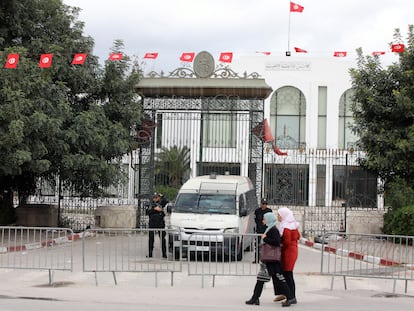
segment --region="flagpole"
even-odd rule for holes
[[[290,52],[290,31],[291,17],[291,13],[289,9],[288,29],[288,39],[287,52],[291,53]]]

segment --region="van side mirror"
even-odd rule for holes
[[[169,202],[168,204],[167,202],[167,213],[170,214],[172,213],[173,205],[174,207],[173,203]]]
[[[249,215],[248,214],[247,208],[244,208],[244,207],[240,209],[240,214],[239,212],[241,218],[242,217]]]

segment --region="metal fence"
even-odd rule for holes
[[[302,219],[301,223],[302,227],[302,231],[305,236],[310,236],[314,237],[321,236],[327,232],[336,231],[345,231],[346,229],[347,211],[345,207],[339,206],[316,206],[312,207],[308,206],[302,209]]]
[[[183,251],[189,259],[193,260],[194,264],[188,264],[188,276],[202,276],[202,286],[204,286],[204,277],[212,277],[213,283],[212,285],[214,288],[216,276],[253,276],[257,275],[258,269],[258,265],[251,263],[258,261],[258,253],[255,251],[257,238],[260,234],[208,234],[194,233],[189,236],[188,241],[181,241],[182,245]]]
[[[335,276],[343,276],[345,290],[347,288],[346,277],[353,277],[374,278],[389,279],[394,281],[393,291],[395,292],[396,284],[397,279],[405,281],[405,293],[407,293],[407,283],[414,280],[414,248],[413,244],[414,240],[414,236],[386,235],[360,234],[344,234],[340,232],[328,232],[323,236],[322,241],[321,274],[332,276],[331,288],[332,290]]]
[[[179,234],[177,232],[163,229],[89,229],[84,236],[89,236],[83,239],[82,252],[83,272],[94,272],[95,276],[96,284],[98,284],[97,273],[102,272],[112,272],[115,284],[117,285],[116,272],[150,272],[155,273],[155,280],[157,285],[157,272],[167,272],[171,273],[171,285],[173,285],[173,272],[182,272],[182,262],[170,256],[169,258],[162,258],[160,241],[158,233],[166,232],[167,247],[171,247],[170,236]],[[148,259],[148,232],[154,232],[155,238],[153,257]]]
[[[187,263],[189,276],[201,276],[204,287],[204,276],[213,276],[213,287],[216,276],[247,276],[256,275],[258,271],[258,265],[252,264],[252,261],[257,260],[255,251],[255,244],[258,234],[210,234],[206,235],[196,234],[191,234],[187,240],[182,240],[180,230],[136,229],[92,229],[85,232],[82,247],[83,272],[94,272],[96,282],[98,286],[98,273],[105,272],[111,272],[117,285],[116,272],[127,272],[154,273],[157,287],[157,273],[162,272],[171,273],[171,287],[174,282],[174,272],[183,272],[183,263]],[[162,258],[161,245],[158,233],[165,232],[168,255],[168,258]],[[155,238],[153,257],[148,258],[148,235],[150,231],[154,232]]]
[[[45,270],[49,270],[49,285],[53,280],[52,270],[58,270],[73,271],[73,252],[72,245],[63,247],[62,245],[72,241],[74,236],[72,230],[67,228],[37,227],[17,227],[8,226],[0,228],[0,268]]]

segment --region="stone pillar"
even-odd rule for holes
[[[108,206],[98,206],[95,211],[95,226],[101,228],[127,228],[129,229],[136,228],[136,207],[133,205],[112,205]]]
[[[385,211],[381,210],[376,211],[370,210],[365,210],[367,211],[362,210],[350,211],[348,209],[347,216],[347,233],[354,234],[360,233],[361,234],[381,234],[384,223],[383,216]]]

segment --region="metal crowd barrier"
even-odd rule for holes
[[[328,232],[322,238],[321,274],[332,276],[331,285],[332,290],[335,276],[343,276],[345,290],[347,288],[346,277],[373,278],[389,279],[394,281],[393,292],[395,293],[397,279],[405,281],[405,294],[407,290],[408,281],[414,281],[414,236],[390,235],[360,234],[346,234],[339,232]]]
[[[73,251],[72,242],[74,235],[72,229],[63,228],[41,227],[26,227],[0,226],[0,268],[13,269],[24,269],[45,270],[49,270],[49,284],[53,283],[53,275],[52,271],[57,270],[73,271]]]
[[[90,229],[85,232],[82,242],[82,260],[83,272],[95,272],[96,285],[98,285],[97,273],[102,272],[111,272],[113,276],[114,282],[117,285],[116,272],[150,272],[155,273],[155,281],[157,287],[157,272],[167,272],[171,273],[171,287],[173,283],[174,272],[182,272],[182,263],[179,259],[174,257],[168,250],[173,245],[169,238],[178,234],[176,231],[163,229]],[[168,258],[162,258],[159,234],[163,232],[166,234]],[[154,231],[154,249],[152,258],[148,258],[148,232]]]
[[[182,238],[182,252],[190,262],[188,265],[188,275],[202,276],[202,286],[204,286],[204,276],[212,277],[214,288],[216,276],[253,276],[257,275],[259,266],[252,261],[257,262],[258,255],[255,251],[258,234],[216,234],[192,233],[185,239]]]

